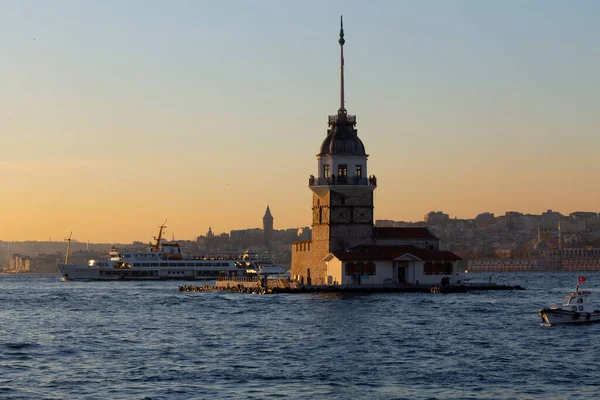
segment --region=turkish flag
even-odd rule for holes
[[[586,277],[582,276],[579,276],[578,278],[578,282],[584,282],[586,281]]]

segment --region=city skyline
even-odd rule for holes
[[[371,172],[377,176],[375,219],[418,221],[430,210],[442,210],[461,219],[487,211],[499,214],[509,211],[537,214],[549,209],[561,212],[598,211],[600,170],[595,163],[600,118],[593,108],[598,102],[600,56],[593,40],[598,30],[594,20],[600,8],[596,3],[529,2],[526,8],[513,4],[483,4],[465,1],[458,4],[379,2],[372,6],[353,2],[293,4],[234,2],[223,6],[207,2],[167,4],[142,2],[89,4],[59,1],[58,6],[27,2],[8,2],[0,15],[6,34],[0,39],[5,51],[0,71],[9,81],[0,99],[5,116],[0,122],[4,145],[0,173],[5,180],[0,191],[1,240],[63,238],[72,230],[78,238],[95,242],[126,242],[151,237],[165,217],[177,238],[195,238],[199,227],[211,226],[216,233],[260,225],[266,204],[273,210],[275,228],[310,226],[308,176],[316,173],[315,153],[326,132],[326,117],[337,109],[339,56],[336,40],[340,12],[344,14],[346,33],[346,108],[357,117],[359,134],[365,141]]]
[[[427,217],[432,215],[435,217],[447,217],[447,223],[453,223],[457,221],[467,221],[476,222],[477,217],[488,217],[491,215],[497,221],[505,219],[508,213],[516,213],[524,217],[542,218],[546,215],[557,213],[561,214],[563,219],[570,219],[572,214],[583,213],[592,213],[596,214],[596,218],[600,218],[600,213],[593,211],[587,211],[581,210],[565,212],[561,212],[557,210],[549,209],[539,213],[523,213],[515,210],[507,211],[501,214],[497,214],[487,211],[463,218],[456,216],[447,214],[442,210],[431,210],[424,215],[420,220],[411,221],[382,218],[374,220],[377,226],[391,226],[387,223],[404,224],[416,224],[424,226],[440,225],[440,220],[438,219],[432,223],[427,223]],[[230,235],[232,231],[246,231],[263,230],[262,226],[249,226],[230,229],[226,229],[222,231],[216,231],[209,226],[197,229],[197,232],[190,237],[181,237],[174,232],[170,231],[165,224],[163,240],[170,241],[172,237],[177,241],[195,241],[199,238],[204,238],[210,235],[217,237],[223,234]],[[88,239],[78,237],[74,237],[70,240],[74,243],[102,244],[113,243],[125,244],[137,242],[142,243],[155,242],[149,238],[155,237],[151,235],[146,238],[135,238],[131,240],[123,241],[108,240],[106,241],[92,241]],[[46,239],[37,239],[7,240],[0,236],[0,242],[8,243],[11,242],[51,242],[55,243],[62,242],[66,242],[60,237],[50,237]],[[299,229],[312,229],[310,223],[304,226],[287,226],[273,227],[274,231],[282,232]],[[543,231],[554,230],[558,230],[557,226],[551,229],[545,226]],[[529,230],[537,230],[539,225],[536,225]],[[582,217],[573,217],[580,220]],[[445,223],[442,221],[441,226]]]

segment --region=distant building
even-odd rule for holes
[[[390,220],[376,220],[375,222],[375,226],[378,227],[393,227],[395,222],[396,221]]]
[[[266,211],[263,217],[263,227],[264,241],[264,245],[270,250],[272,249],[273,231],[273,224],[274,220],[270,210],[269,206],[267,205]]]
[[[588,226],[586,219],[568,219],[559,221],[559,229],[564,233],[570,233],[583,232],[587,230]]]
[[[424,220],[426,225],[439,226],[441,226],[447,224],[450,220],[450,219],[449,215],[444,213],[440,211],[434,212],[432,211],[426,214],[425,213]]]
[[[516,230],[521,228],[524,224],[522,220],[522,213],[513,211],[510,211],[505,213],[505,223],[508,229],[511,230]]]
[[[53,254],[40,254],[34,258],[35,262],[34,268],[32,272],[41,273],[59,273],[58,269],[57,264],[60,260],[61,262],[65,261],[60,259],[64,257],[64,255],[59,253]],[[89,260],[89,259],[98,258],[99,253],[95,252],[82,252],[74,252],[74,258],[70,257],[69,262],[74,264],[77,263],[81,263],[86,266]]]
[[[475,223],[478,228],[484,228],[494,223],[495,222],[495,218],[493,213],[485,212],[484,213],[478,214],[475,218]]]
[[[585,224],[585,230],[593,229],[600,226],[600,214],[595,212],[583,212],[572,212],[569,216],[573,222],[579,222],[583,221]]]
[[[5,272],[14,273],[54,273],[58,272],[57,263],[63,255],[58,253],[54,254],[40,254],[35,257],[15,253],[11,255],[8,270]]]
[[[298,228],[297,231],[297,241],[305,241],[310,240],[312,235],[312,231],[310,227],[304,227],[302,228]]]
[[[15,273],[25,273],[32,272],[32,266],[34,263],[31,257],[17,253],[13,253],[10,257],[8,271],[6,272]]]
[[[549,209],[540,215],[539,220],[539,224],[542,230],[546,231],[556,229],[558,228],[559,221],[565,217],[560,213]]]

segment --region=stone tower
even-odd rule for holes
[[[268,204],[266,210],[264,217],[263,218],[263,225],[264,241],[264,245],[271,251],[271,243],[273,235],[273,217],[271,213]]]
[[[367,157],[364,145],[358,136],[356,126],[356,115],[349,115],[345,109],[344,90],[344,62],[343,47],[345,42],[342,22],[338,44],[340,45],[340,107],[336,115],[329,115],[327,134],[317,155],[318,172],[316,177],[311,174],[308,187],[313,191],[312,212],[312,238],[310,242],[294,244],[291,275],[310,278],[315,285],[325,279],[326,266],[322,259],[333,251],[346,249],[361,244],[369,244],[373,242],[373,192],[376,187],[376,178],[368,176]]]

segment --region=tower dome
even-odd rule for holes
[[[330,118],[331,129],[329,129],[326,137],[322,143],[319,154],[320,156],[331,155],[343,155],[366,156],[365,148],[363,143],[358,136],[355,126],[356,120],[355,116],[349,116],[344,113],[340,113],[334,117],[332,122]]]

